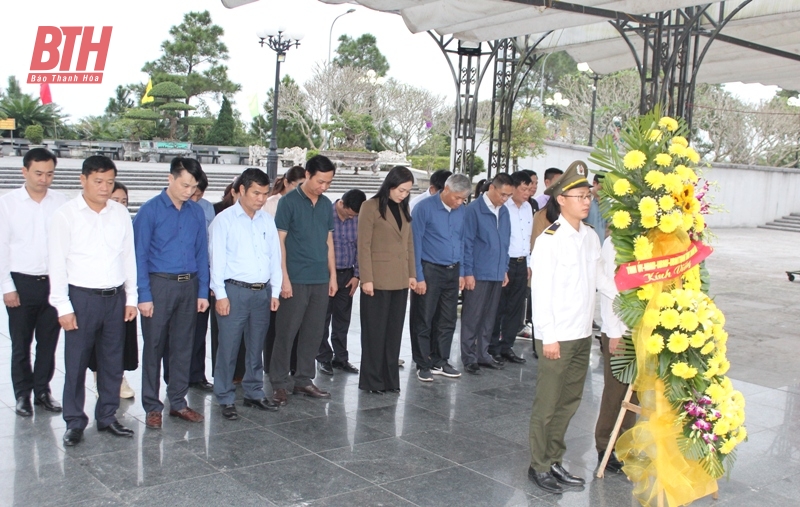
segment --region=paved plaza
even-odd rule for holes
[[[596,458],[593,432],[603,386],[599,349],[595,340],[583,401],[568,433],[567,469],[588,479],[587,487],[558,496],[545,494],[527,479],[529,419],[538,363],[530,358],[530,341],[518,341],[517,353],[529,359],[527,364],[452,380],[436,376],[434,384],[421,384],[414,375],[407,329],[402,347],[401,394],[379,396],[359,392],[356,376],[337,372],[333,378],[318,374],[317,384],[333,393],[329,402],[291,396],[288,405],[275,414],[242,407],[240,390],[237,402],[240,421],[225,421],[212,395],[190,390],[189,403],[207,418],[201,425],[165,417],[162,431],[146,430],[139,396],[140,371],[126,373],[138,398],[122,401],[118,419],[136,432],[132,440],[98,433],[91,423],[80,446],[63,449],[64,420],[37,407],[33,418],[16,417],[9,369],[10,349],[5,311],[0,315],[0,505],[37,506],[195,505],[278,506],[623,506],[632,505],[631,486],[623,475],[593,480]],[[800,234],[758,229],[719,229],[708,266],[712,274],[711,293],[726,314],[732,379],[747,398],[748,442],[742,445],[730,480],[720,480],[720,500],[702,499],[696,505],[745,506],[800,505],[800,282],[789,283],[783,271],[800,268]],[[357,366],[360,355],[358,307],[356,303],[349,339],[352,360]],[[60,400],[64,374],[62,341],[59,347],[53,393]],[[92,416],[95,402],[92,380],[87,380],[86,412]],[[457,344],[452,351],[452,365],[461,369]]]

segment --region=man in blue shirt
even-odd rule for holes
[[[479,374],[480,368],[502,369],[503,365],[492,357],[488,351],[502,289],[508,283],[509,249],[511,227],[508,208],[503,204],[513,195],[514,187],[513,181],[507,173],[499,173],[494,177],[488,190],[468,206],[465,213],[464,234],[464,265],[465,287],[462,311],[461,346],[462,363],[468,373]]]
[[[472,188],[469,178],[462,174],[454,174],[448,178],[441,192],[419,202],[412,212],[417,284],[411,296],[411,337],[413,358],[417,366],[417,378],[423,382],[433,382],[433,374],[454,378],[459,378],[461,374],[448,363],[457,317],[457,306],[458,294],[464,284],[462,262],[463,258],[462,241],[464,210],[461,206],[470,194]]]
[[[243,405],[265,410],[278,410],[278,406],[266,397],[263,388],[263,372],[262,353],[264,337],[269,326],[270,311],[277,311],[279,304],[280,283],[282,277],[280,243],[273,218],[262,210],[269,192],[269,177],[259,168],[249,168],[243,172],[239,180],[238,202],[222,212],[215,218],[210,229],[210,283],[216,297],[215,309],[220,332],[215,375],[214,391],[225,418],[231,420],[239,419],[233,400],[235,400],[234,372],[243,334],[246,347],[245,373],[242,383],[244,391]]]
[[[168,186],[158,195],[142,205],[134,220],[134,227],[138,280],[139,306],[144,344],[142,355],[142,402],[147,414],[146,427],[157,429],[161,427],[163,406],[159,396],[160,382],[160,362],[168,339],[169,343],[170,380],[167,389],[170,406],[170,415],[192,422],[202,422],[203,416],[189,407],[185,399],[188,389],[191,358],[198,312],[204,312],[208,307],[209,276],[208,265],[208,245],[205,218],[202,208],[190,199],[204,176],[200,165],[195,159],[176,157],[171,162]]]
[[[594,231],[598,236],[601,244],[604,242],[606,230],[606,221],[603,217],[600,209],[598,193],[602,186],[604,175],[602,174],[595,174],[593,178],[593,182],[591,190],[592,199],[590,203],[589,213],[587,217],[584,221],[586,224],[592,227]]]

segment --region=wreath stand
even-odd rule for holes
[[[604,478],[605,468],[612,453],[627,411],[631,411],[641,416],[641,407],[630,402],[633,393],[632,386],[629,385],[624,398],[622,402],[619,414],[609,440],[603,459],[600,464],[596,476],[598,478]],[[664,507],[665,503],[663,489],[659,489],[657,503],[658,507]],[[711,494],[713,500],[719,500],[719,492],[716,491]]]

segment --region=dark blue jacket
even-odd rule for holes
[[[464,276],[474,276],[476,280],[485,281],[503,281],[508,268],[509,260],[508,254],[511,230],[509,212],[505,206],[499,206],[499,220],[488,207],[481,196],[466,207],[464,222]]]

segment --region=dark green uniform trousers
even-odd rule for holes
[[[610,362],[611,355],[609,351],[609,339],[603,332],[601,336],[604,360],[604,386],[598,419],[596,424],[595,435],[597,452],[605,452],[607,447],[629,384],[621,383],[612,373]],[[634,412],[628,411],[621,426],[620,435],[635,425],[636,416]],[[630,402],[634,404],[639,404],[635,392],[633,392]]]
[[[560,342],[560,358],[553,360],[545,358],[543,354],[543,345],[541,340],[535,340],[535,346],[539,357],[536,390],[530,422],[530,432],[531,466],[539,473],[549,471],[552,464],[561,462],[566,449],[565,436],[569,423],[580,405],[589,362],[591,346],[591,336],[582,339]]]

